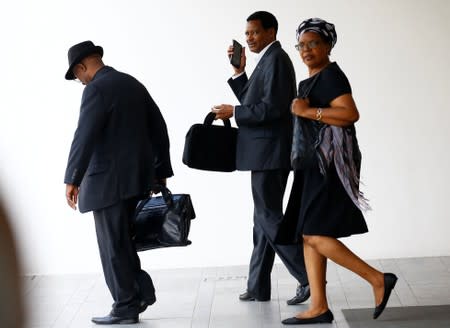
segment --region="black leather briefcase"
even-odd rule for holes
[[[203,170],[225,172],[231,172],[236,170],[236,151],[237,133],[238,129],[231,126],[230,120],[224,120],[224,126],[212,125],[216,114],[211,112],[206,116],[203,124],[194,124],[186,134],[183,156],[182,160],[184,164],[191,168]]]
[[[190,226],[190,221],[195,218],[195,212],[189,194],[172,194],[169,189],[163,186],[158,186],[161,190],[162,196],[153,197],[140,201],[136,209],[136,213],[132,228],[134,234],[133,238],[137,251],[143,251],[156,248],[179,246],[186,246],[192,244],[188,237]]]

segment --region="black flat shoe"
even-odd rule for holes
[[[133,324],[138,323],[139,319],[138,320],[138,316],[128,317],[120,317],[109,314],[110,315],[108,315],[104,317],[93,317],[91,320],[93,323],[101,325],[126,324]]]
[[[377,319],[382,313],[384,310],[386,306],[392,291],[398,279],[395,274],[391,273],[384,273],[384,293],[382,301],[379,305],[375,307],[374,313],[373,315],[373,319]]]
[[[294,305],[302,303],[309,299],[310,295],[310,289],[309,285],[300,286],[302,285],[298,286],[296,290],[296,294],[292,299],[288,300],[287,301],[287,305]]]
[[[315,317],[309,318],[300,318],[294,317],[286,319],[282,321],[282,324],[289,325],[298,325],[326,323],[330,323],[333,321],[334,317],[331,311],[327,309],[327,311],[320,315]]]

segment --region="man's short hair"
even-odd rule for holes
[[[266,30],[272,28],[274,28],[276,35],[278,28],[278,24],[277,20],[274,15],[268,12],[264,11],[258,11],[248,16],[247,21],[257,20],[261,21],[262,27]]]

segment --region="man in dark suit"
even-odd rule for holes
[[[225,104],[214,107],[212,111],[216,113],[216,119],[226,119],[234,116],[238,126],[237,157],[237,170],[251,170],[251,180],[254,205],[253,250],[250,262],[247,291],[239,296],[242,301],[270,301],[271,289],[271,272],[276,252],[289,271],[300,282],[296,294],[292,299],[288,300],[288,304],[298,304],[309,298],[309,287],[301,248],[299,244],[285,245],[276,244],[283,218],[283,198],[290,169],[290,154],[292,138],[292,119],[290,105],[296,94],[295,72],[291,61],[276,39],[278,24],[276,19],[271,13],[260,11],[254,13],[247,18],[246,39],[250,51],[256,54],[257,64],[249,79],[245,72],[246,60],[245,49],[243,49],[240,68],[234,67],[235,75],[227,81],[241,104],[234,106]],[[229,57],[234,52],[231,46],[228,50]]]
[[[75,209],[78,201],[80,212],[93,211],[100,254],[105,279],[114,301],[111,312],[105,317],[91,318],[95,324],[126,324],[137,323],[139,314],[156,301],[154,286],[150,276],[141,268],[139,258],[132,240],[132,221],[137,202],[150,193],[155,183],[165,184],[166,178],[173,175],[169,152],[169,141],[166,125],[159,109],[144,86],[131,76],[104,65],[102,60],[103,49],[88,40],[75,45],[68,50],[69,68],[65,76],[67,80],[79,79],[85,86],[82,98],[78,124],[71,147],[65,175],[66,195],[68,205]]]

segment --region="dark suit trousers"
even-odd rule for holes
[[[285,190],[289,173],[287,170],[271,170],[269,171],[252,171],[251,176],[252,190],[254,205],[254,216],[253,239],[254,248],[251,256],[247,289],[250,294],[260,300],[266,300],[270,299],[271,291],[271,273],[274,261],[275,253],[278,255],[291,274],[299,283],[303,285],[308,283],[304,262],[302,247],[300,244],[285,245],[275,244],[274,242],[276,234],[283,219],[283,197]]]
[[[155,297],[155,290],[150,275],[141,269],[140,261],[131,238],[132,236],[131,225],[138,199],[130,199],[128,200],[123,200],[113,205],[103,209],[94,211],[94,216],[98,243],[104,276],[108,287],[114,301],[112,313],[118,316],[132,316],[137,315],[140,301],[143,300],[151,304]]]

